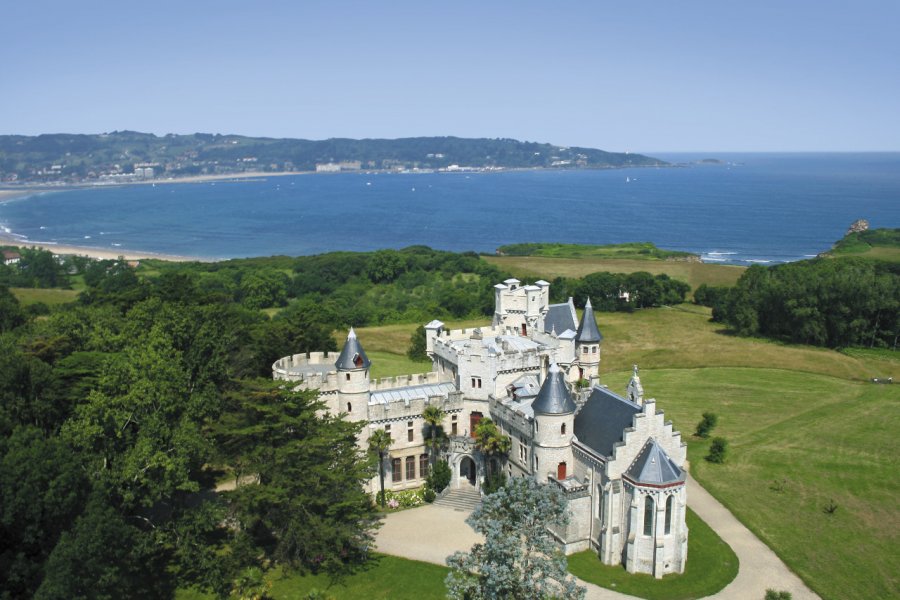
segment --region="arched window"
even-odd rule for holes
[[[645,497],[644,520],[643,535],[648,536],[653,536],[653,529],[655,512],[654,507],[654,499],[649,495]]]
[[[566,423],[562,423],[561,426],[561,435],[565,435],[566,433]]]
[[[673,506],[673,496],[670,495],[667,499],[666,503],[665,514],[665,534],[667,535],[671,533],[672,506]]]
[[[597,518],[600,522],[601,526],[603,522],[603,508],[604,510],[603,501],[603,494],[602,487],[598,486],[598,491],[597,495],[598,501]]]

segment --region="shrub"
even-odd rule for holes
[[[787,591],[777,591],[773,589],[767,589],[765,595],[764,600],[792,600],[792,594]]]
[[[423,498],[425,502],[430,503],[434,502],[436,498],[436,494],[434,490],[429,487],[426,487],[423,493]]]
[[[498,470],[486,478],[482,487],[482,491],[487,495],[491,494],[497,491],[505,485],[507,480],[506,474],[502,471]]]
[[[719,437],[717,437],[712,440],[709,450],[709,454],[705,457],[707,461],[718,464],[724,463],[728,444],[726,439]]]
[[[448,486],[452,477],[452,472],[446,460],[438,460],[434,465],[426,480],[426,486],[438,493]]]
[[[712,430],[717,424],[717,414],[709,412],[703,412],[701,421],[697,424],[695,435],[701,438],[707,438]]]
[[[423,505],[425,501],[425,497],[426,488],[418,488],[420,489],[398,491],[384,490],[386,505],[389,509],[411,508]],[[376,496],[376,500],[380,503],[380,491]]]

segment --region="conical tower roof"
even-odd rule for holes
[[[639,453],[625,474],[633,481],[640,484],[659,485],[664,485],[684,481],[685,477],[684,471],[676,465],[654,439],[650,438]]]
[[[570,395],[565,383],[564,375],[554,362],[549,368],[547,378],[543,383],[539,392],[532,404],[532,408],[535,414],[567,414],[572,413],[576,410],[576,406]]]
[[[593,310],[590,299],[588,299],[576,334],[576,341],[579,343],[593,343],[600,342],[603,338],[597,326]]]
[[[335,363],[335,367],[340,370],[368,369],[371,364],[364,351],[352,327],[351,326],[347,339],[338,359]]]

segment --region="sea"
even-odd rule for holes
[[[405,173],[363,172],[277,176],[252,180],[99,187],[40,193],[0,203],[0,225],[7,232],[28,241],[190,256],[208,259],[279,255],[307,255],[339,250],[361,251],[422,245],[438,249],[491,253],[504,244],[527,242],[561,242],[595,244],[649,241],[661,248],[694,252],[706,262],[748,265],[804,260],[830,248],[856,219],[867,219],[872,227],[900,227],[900,153],[732,154],[728,153],[653,155],[677,165],[672,167],[595,170],[530,170],[497,172]]]

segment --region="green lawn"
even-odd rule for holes
[[[716,593],[730,583],[738,574],[738,559],[730,547],[715,534],[690,508],[687,514],[687,524],[689,529],[688,548],[688,558],[685,573],[677,575],[668,575],[659,581],[649,575],[636,575],[627,573],[622,566],[611,566],[603,565],[594,551],[585,551],[569,557],[569,571],[584,580],[605,588],[651,600],[684,600],[702,597]]]
[[[77,299],[79,292],[75,290],[71,290],[52,288],[40,289],[42,288],[9,288],[21,305],[26,306],[40,302],[49,306],[73,302]]]
[[[688,444],[688,455],[694,477],[781,557],[811,587],[825,599],[862,599],[899,597],[900,583],[895,565],[900,564],[900,513],[897,509],[900,492],[900,449],[895,430],[900,421],[900,388],[795,371],[755,368],[642,369],[642,381],[647,397],[657,397],[659,407],[672,419]],[[728,458],[724,465],[714,465],[703,460],[709,443],[689,436],[705,410],[717,413],[720,423],[713,433],[729,440]],[[623,390],[630,375],[626,370],[605,375],[604,381],[614,390]],[[833,500],[838,507],[834,514],[826,514],[824,507]]]
[[[717,264],[668,260],[650,260],[607,258],[566,258],[526,256],[483,256],[482,259],[525,280],[532,280],[543,278],[551,282],[557,276],[571,277],[582,277],[591,273],[603,271],[626,274],[641,271],[645,271],[655,275],[664,273],[675,279],[686,282],[694,289],[704,283],[715,286],[732,286],[744,271],[745,267]]]
[[[445,598],[444,579],[449,571],[447,567],[385,555],[376,555],[363,570],[338,582],[332,582],[326,575],[281,575],[278,571],[269,574],[272,584],[270,596],[277,600],[301,600],[313,590],[317,590],[336,600],[437,600]],[[176,600],[191,600],[212,599],[211,595],[202,594],[194,590],[179,590]]]

